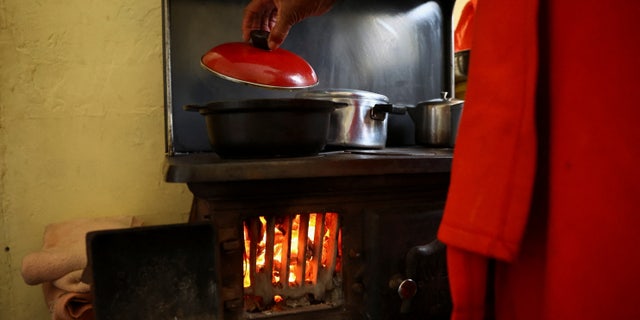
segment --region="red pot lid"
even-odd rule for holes
[[[203,67],[221,77],[232,81],[270,88],[283,89],[300,89],[312,87],[318,84],[317,75],[308,62],[291,52],[280,48],[273,50],[269,50],[265,40],[269,37],[267,32],[252,32],[252,43],[240,42],[227,43],[216,46],[203,55],[201,61]]]

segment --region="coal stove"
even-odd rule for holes
[[[256,319],[448,319],[451,309],[443,246],[435,239],[448,189],[452,150],[415,146],[414,127],[409,115],[389,115],[387,145],[381,150],[345,149],[327,149],[315,156],[261,159],[223,159],[211,152],[204,121],[199,114],[183,111],[182,106],[220,100],[290,97],[295,93],[244,86],[215,77],[199,66],[200,56],[216,44],[238,40],[242,13],[245,3],[225,0],[164,0],[167,165],[165,181],[186,184],[193,195],[190,223],[211,223],[215,233],[215,318],[227,320]],[[454,1],[396,0],[392,1],[340,0],[329,14],[303,21],[294,27],[283,47],[303,57],[317,70],[320,84],[316,89],[349,88],[381,93],[394,102],[411,104],[439,97],[441,91],[453,92],[453,63],[451,17]]]

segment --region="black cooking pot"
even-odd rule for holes
[[[197,111],[204,116],[207,125],[208,135],[213,151],[223,158],[253,158],[276,157],[290,157],[316,155],[326,146],[331,113],[337,108],[347,104],[321,100],[305,99],[254,99],[250,100],[213,102],[202,106],[190,105],[183,107],[188,111]]]

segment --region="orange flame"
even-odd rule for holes
[[[271,218],[273,241],[271,280],[274,284],[280,283],[282,271],[288,273],[287,284],[291,286],[303,285],[297,275],[303,272],[300,268],[304,268],[304,274],[299,275],[304,279],[303,283],[315,283],[318,267],[326,267],[331,256],[331,250],[335,249],[336,244],[332,243],[331,238],[338,230],[331,230],[336,227],[337,214],[333,213],[320,214],[312,213],[303,219],[301,215],[296,215],[291,219],[281,219]],[[244,271],[244,287],[251,287],[251,251],[254,250],[255,262],[255,271],[264,273],[267,262],[268,221],[263,215],[251,222],[245,221],[244,227],[245,255],[243,263]],[[316,250],[316,238],[322,239],[321,249]],[[316,230],[316,225],[324,226],[325,232],[321,235],[322,230]],[[288,266],[282,266],[283,261],[288,261]],[[318,255],[322,258],[318,266]],[[301,251],[300,249],[304,249],[304,257]],[[304,235],[306,228],[306,242]]]

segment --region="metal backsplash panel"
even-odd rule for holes
[[[304,58],[314,67],[319,79],[319,85],[312,89],[345,88],[373,91],[388,96],[391,102],[412,104],[437,97],[446,87],[447,46],[450,18],[444,18],[443,12],[450,15],[449,3],[437,1],[395,0],[382,1],[368,0],[342,0],[326,15],[310,18],[294,26],[282,47]],[[204,119],[200,114],[182,110],[183,105],[209,102],[261,98],[289,98],[295,95],[295,91],[266,89],[224,80],[201,67],[200,57],[214,46],[224,43],[242,41],[241,30],[242,12],[248,1],[214,0],[164,0],[164,30],[166,101],[166,147],[168,155],[210,151]],[[413,144],[413,124],[408,115],[389,115],[387,147]]]

